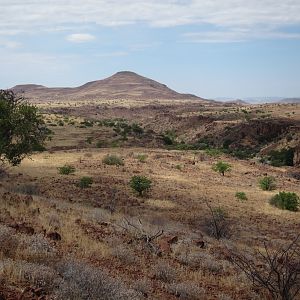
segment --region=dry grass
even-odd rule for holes
[[[50,147],[70,147],[70,149],[37,154],[26,160],[17,168],[10,170],[10,176],[2,179],[0,190],[0,244],[0,279],[6,278],[8,284],[17,290],[30,285],[47,288],[47,293],[60,299],[136,299],[144,297],[169,300],[186,299],[228,300],[233,299],[264,299],[264,295],[252,289],[251,284],[229,262],[228,251],[231,247],[250,250],[262,246],[264,241],[275,240],[290,241],[298,231],[299,213],[282,211],[269,205],[270,196],[281,190],[300,193],[299,181],[289,177],[285,168],[275,168],[248,161],[241,161],[225,156],[220,157],[232,165],[232,172],[224,177],[212,171],[212,165],[218,160],[200,151],[194,164],[194,151],[170,151],[154,148],[127,147],[109,149],[93,147],[74,149],[89,136],[110,138],[111,132],[98,128],[79,128],[68,124],[63,127],[55,127],[56,136]],[[208,201],[214,207],[222,207],[227,213],[231,228],[230,239],[217,241],[206,234],[203,221],[210,215],[204,200]],[[133,175],[150,176],[154,184],[148,198],[138,200],[127,185]],[[163,229],[163,235],[152,243],[157,247],[164,246],[159,256],[151,251],[145,251],[144,242],[139,238],[142,231],[150,236]],[[277,190],[270,192],[261,191],[256,181],[266,173],[277,178]],[[102,160],[108,153],[122,156],[125,165],[118,168],[103,165]],[[74,184],[83,176],[93,176],[94,184],[88,191],[77,188]],[[76,167],[76,174],[65,177],[58,174],[57,167],[70,163]],[[30,235],[19,232],[9,226],[23,223],[33,228],[36,234]],[[249,199],[242,203],[235,200],[235,192],[243,190]],[[58,232],[61,236],[61,241],[54,241],[47,237],[48,232]],[[147,160],[143,164],[136,159],[135,153],[147,154]],[[187,112],[179,103],[176,109],[179,116],[195,112]],[[272,107],[276,115],[284,114],[283,107]],[[30,203],[25,203],[26,194],[34,194]],[[63,117],[51,115],[51,121],[57,121]],[[134,224],[137,228],[124,224],[125,219]],[[111,213],[109,209],[113,199],[115,210]],[[171,237],[177,237],[170,245],[167,240]],[[79,123],[84,119],[74,117],[75,122]],[[183,166],[180,171],[176,169],[176,165]],[[10,197],[3,194],[10,190]],[[35,186],[39,192],[32,192]],[[57,104],[57,108],[67,105]]]

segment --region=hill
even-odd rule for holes
[[[280,99],[279,103],[300,103],[300,98],[286,98],[281,100]]]
[[[50,88],[39,85],[18,85],[12,88],[15,91],[19,92],[23,91],[25,95],[29,100],[50,101],[91,100],[100,99],[171,99],[178,99],[205,100],[194,95],[188,94],[181,94],[169,88],[165,85],[151,79],[139,75],[133,72],[125,71],[117,73],[110,77],[105,79],[89,82],[81,86],[72,88]]]

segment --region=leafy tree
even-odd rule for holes
[[[4,162],[6,161],[14,166],[19,164],[23,159],[37,149],[43,149],[43,144],[50,133],[36,107],[26,102],[23,96],[15,94],[12,90],[0,90],[0,161]]]
[[[217,162],[213,167],[213,170],[220,173],[224,176],[225,174],[225,172],[227,172],[231,171],[231,165],[225,162],[221,161]]]
[[[151,184],[152,184],[151,180],[144,176],[133,176],[130,181],[130,187],[137,192],[138,192],[139,196],[143,196],[143,193],[151,188]]]
[[[259,185],[262,190],[266,191],[270,191],[275,189],[276,187],[276,181],[274,177],[270,176],[266,176],[262,178],[259,181]]]

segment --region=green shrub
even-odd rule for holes
[[[139,154],[135,157],[142,163],[145,163],[147,159],[148,156],[145,154]]]
[[[65,165],[61,167],[58,167],[59,174],[66,175],[72,174],[75,173],[75,167],[74,167],[70,165]]]
[[[279,151],[272,151],[269,153],[269,157],[271,165],[276,167],[287,166],[293,166],[294,164],[293,159],[295,150],[291,148],[289,149],[283,149]]]
[[[163,141],[165,145],[175,145],[176,143],[176,133],[173,131],[172,131],[168,130],[170,131],[166,131],[162,137]]]
[[[182,166],[180,165],[176,165],[175,168],[180,171],[182,170]]]
[[[238,200],[243,202],[244,201],[248,200],[248,199],[245,192],[236,192],[235,196]]]
[[[111,165],[122,166],[124,165],[123,159],[116,155],[107,155],[103,158],[102,162],[107,165]]]
[[[151,180],[144,176],[133,176],[130,181],[130,187],[140,195],[138,196],[143,196],[144,192],[147,191],[151,188],[151,184],[152,184]]]
[[[100,140],[98,142],[97,140],[96,146],[97,148],[101,148],[104,147],[104,142]]]
[[[212,168],[214,171],[218,172],[224,176],[225,174],[225,172],[227,172],[231,171],[231,165],[225,162],[221,161],[217,162]]]
[[[205,150],[205,153],[210,156],[213,157],[217,157],[221,155],[222,153],[223,152],[219,149],[215,148],[209,148]]]
[[[276,187],[276,181],[274,177],[270,176],[266,176],[262,178],[259,181],[259,185],[262,190],[266,191],[270,191],[275,189]]]
[[[300,198],[299,197],[296,193],[286,192],[279,192],[278,194],[271,198],[270,203],[272,205],[281,209],[293,211],[298,211],[300,202]]]
[[[86,141],[88,144],[92,144],[93,138],[94,137],[88,137],[86,140]]]
[[[144,129],[139,125],[135,123],[134,122],[131,126],[133,132],[137,134],[142,134],[144,133]]]
[[[81,178],[78,184],[79,187],[82,188],[87,188],[91,186],[93,182],[93,179],[90,177],[85,176]]]

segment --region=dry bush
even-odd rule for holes
[[[124,218],[123,223],[117,225],[122,228],[131,235],[133,239],[142,243],[143,250],[147,250],[151,253],[158,255],[160,252],[159,247],[155,244],[155,240],[159,237],[163,235],[164,231],[160,229],[157,229],[157,227],[151,225],[146,222],[142,222],[142,220],[140,219],[130,219]]]
[[[15,235],[15,230],[11,228],[7,227],[3,225],[0,225],[0,254],[4,255],[6,257],[11,257],[15,255],[15,252],[19,242],[16,236]]]
[[[167,263],[163,262],[162,263],[158,263],[153,269],[153,273],[155,278],[165,283],[172,283],[176,281],[177,275],[177,271]]]
[[[288,244],[273,250],[265,243],[263,251],[257,250],[256,256],[252,257],[246,254],[237,252],[231,252],[231,260],[239,269],[243,271],[246,275],[256,287],[262,288],[271,294],[272,299],[277,299],[288,300],[299,299],[300,291],[300,242],[299,244],[300,235],[294,240]]]
[[[204,271],[207,271],[211,273],[218,274],[222,273],[223,271],[223,266],[219,261],[218,263],[217,259],[208,253],[201,251],[188,251],[182,252],[178,255],[176,257],[178,261],[184,265],[194,268],[198,268]]]
[[[204,227],[209,235],[217,239],[228,238],[230,235],[230,222],[227,213],[223,208],[219,207],[212,207],[206,200],[205,203],[209,210],[209,216],[205,221]]]
[[[151,281],[147,280],[146,278],[139,280],[134,283],[132,287],[138,294],[144,296],[142,297],[148,298],[148,295],[150,291],[151,287]]]
[[[20,235],[20,243],[17,252],[18,257],[22,259],[27,260],[31,262],[44,262],[42,263],[54,261],[56,257],[56,251],[54,247],[49,244],[48,240],[41,234],[37,234],[39,235],[34,235],[30,236],[26,235]]]
[[[190,282],[185,282],[181,283],[176,283],[170,284],[167,288],[167,290],[178,298],[182,300],[203,300],[207,299],[206,291],[202,288],[197,285],[197,284]]]
[[[59,215],[57,213],[51,212],[53,213],[48,214],[48,226],[49,226],[51,230],[58,230],[61,226],[61,221]]]
[[[59,283],[60,279],[58,273],[52,268],[42,265],[37,264],[29,263],[25,261],[15,261],[8,259],[10,260],[4,260],[0,265],[0,276],[2,276],[7,283],[14,283],[34,285],[35,287],[44,288],[50,290],[54,288]]]
[[[39,195],[40,193],[39,187],[35,184],[29,183],[23,183],[25,184],[14,185],[10,187],[9,188],[8,190],[13,193],[16,193],[29,195],[33,196],[34,195]]]
[[[111,216],[110,215],[108,211],[100,208],[96,208],[86,214],[85,217],[88,221],[91,221],[98,224],[105,222],[109,222]]]
[[[218,300],[233,300],[232,297],[229,296],[223,293],[222,293],[218,295]]]
[[[115,257],[121,261],[122,263],[130,265],[130,264],[134,264],[137,262],[137,258],[133,250],[123,245],[119,245],[111,249],[111,254],[114,258]]]
[[[96,269],[85,264],[73,261],[67,261],[62,263],[58,266],[58,270],[63,279],[55,293],[55,299],[62,300],[71,300],[75,299],[88,300],[116,300],[114,299],[123,300],[131,299],[134,300],[140,299],[135,291],[126,288],[119,280],[111,278],[111,277],[101,270]]]

